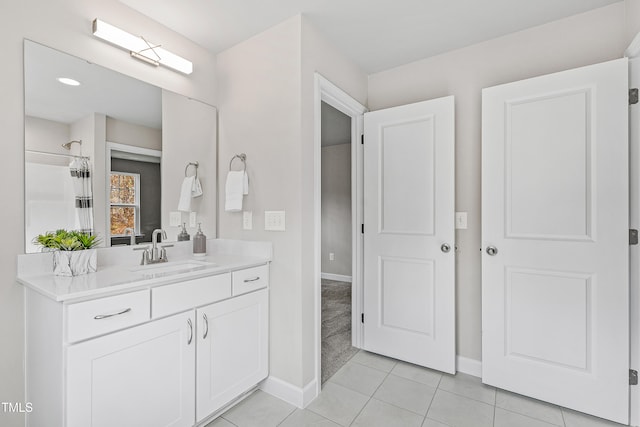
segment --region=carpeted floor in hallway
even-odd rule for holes
[[[321,330],[322,347],[321,352],[321,380],[323,384],[334,374],[352,357],[357,353],[358,349],[351,346],[351,283],[322,279],[321,297],[322,295]]]

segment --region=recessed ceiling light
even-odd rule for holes
[[[63,77],[61,77],[57,79],[60,83],[71,86],[79,86],[81,83],[79,81],[69,78]]]

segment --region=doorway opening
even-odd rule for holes
[[[357,348],[352,346],[352,327],[351,323],[352,311],[352,261],[351,162],[351,118],[325,102],[321,102],[321,109],[321,379],[322,385],[334,374],[357,352]]]
[[[330,363],[322,361],[322,273],[329,273],[323,269],[323,256],[326,260],[325,264],[340,262],[350,267],[351,286],[344,287],[348,274],[335,273],[323,276],[332,283],[327,283],[325,294],[343,294],[341,300],[344,301],[344,294],[350,291],[350,302],[342,304],[350,306],[350,319],[342,320],[343,327],[350,331],[351,347],[361,348],[363,330],[361,321],[362,305],[362,254],[363,240],[361,232],[363,209],[363,177],[362,173],[363,153],[361,142],[363,130],[363,118],[366,108],[345,92],[320,75],[315,73],[314,120],[314,290],[315,310],[314,314],[315,336],[315,376],[314,385],[304,397],[305,402],[309,402],[320,393],[322,383],[330,377],[331,371],[321,372]],[[342,149],[348,148],[349,154],[348,167],[348,184],[351,194],[346,198],[351,207],[347,215],[349,227],[342,229],[342,237],[351,251],[350,255],[328,247],[322,247],[322,230],[333,227],[332,223],[322,224],[322,185],[323,187],[322,164],[330,167],[331,160],[323,159],[322,134],[330,131],[322,129],[323,107],[325,111],[330,107],[347,118],[345,122],[348,131],[348,142]],[[324,318],[328,320],[331,315],[325,310]],[[334,261],[328,261],[330,253],[333,253]],[[340,363],[336,363],[332,370],[340,367]],[[334,305],[327,299],[329,309]],[[345,156],[339,163],[344,165]],[[342,336],[341,342],[346,342]],[[350,358],[347,356],[343,363]]]

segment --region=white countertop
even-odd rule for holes
[[[133,252],[130,246],[98,249],[98,272],[73,277],[55,276],[52,272],[52,257],[50,253],[19,255],[18,260],[18,282],[56,301],[66,302],[83,300],[168,284],[232,271],[262,265],[271,261],[271,243],[213,239],[207,241],[208,251],[206,256],[193,256],[190,252],[192,242],[172,242],[176,247],[167,249],[169,262],[143,266],[139,266],[140,252]],[[189,262],[203,264],[177,273],[159,274],[150,278],[146,270]]]

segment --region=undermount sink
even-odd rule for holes
[[[214,263],[202,261],[189,260],[187,261],[179,261],[148,265],[135,268],[130,270],[137,273],[141,273],[144,278],[148,279],[173,275],[186,273],[200,270],[215,266],[217,265]]]

